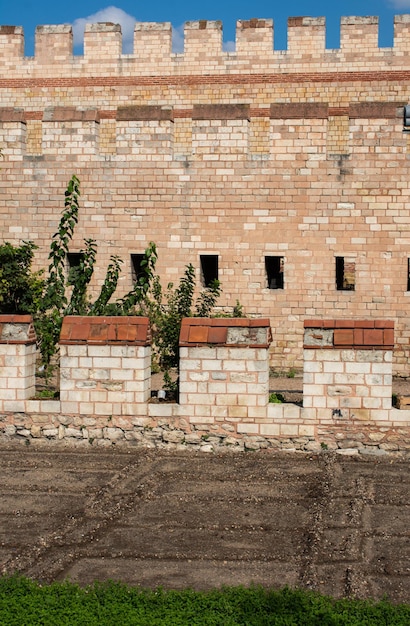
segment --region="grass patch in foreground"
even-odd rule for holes
[[[272,625],[293,626],[302,625],[333,626],[386,625],[390,626],[410,624],[410,605],[393,605],[386,601],[379,602],[352,600],[336,600],[310,592],[285,588],[281,590],[266,590],[258,586],[247,588],[240,587],[200,592],[189,590],[180,591],[144,590],[113,582],[95,584],[85,588],[66,582],[43,586],[26,578],[14,576],[0,578],[0,626],[81,626],[129,626],[263,626]]]

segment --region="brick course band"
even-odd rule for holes
[[[184,318],[182,322],[179,345],[185,347],[208,345],[214,345],[234,347],[268,348],[272,340],[270,324],[269,319],[218,318]]]
[[[148,318],[135,316],[127,317],[68,316],[64,318],[60,336],[60,345],[67,345],[89,344],[98,345],[130,345],[145,346],[150,345],[151,336],[149,322]]]
[[[304,323],[305,332],[304,337],[304,348],[309,349],[326,349],[333,348],[338,349],[342,348],[349,349],[373,349],[393,350],[394,344],[394,322],[387,320],[305,320]]]

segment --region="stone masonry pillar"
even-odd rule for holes
[[[31,398],[35,393],[36,336],[31,315],[0,315],[0,411],[7,411],[25,412],[25,400]]]
[[[60,397],[62,413],[70,413],[88,415],[136,415],[141,409],[141,404],[146,403],[150,397],[151,371],[151,352],[149,319],[144,317],[96,317],[66,316],[63,322],[60,339]]]
[[[269,365],[268,352],[271,339],[270,323],[267,319],[223,318],[185,318],[182,323],[180,338],[180,385],[179,404],[189,408],[191,423],[204,424],[239,423],[242,419],[265,417],[267,413],[269,382]]]
[[[386,419],[386,411],[392,408],[392,361],[394,341],[394,322],[382,320],[319,320],[304,320],[304,356],[303,409],[305,417],[329,424],[339,420],[354,419],[365,421]]]

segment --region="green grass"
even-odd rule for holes
[[[410,625],[410,607],[406,605],[393,605],[386,601],[379,602],[351,600],[336,600],[310,592],[285,588],[279,591],[266,590],[261,587],[239,588],[228,588],[206,592],[184,591],[144,590],[113,582],[95,584],[84,589],[67,582],[42,585],[22,577],[1,577],[0,582],[0,626],[107,626],[266,626],[270,625],[293,626],[303,625],[326,626]]]

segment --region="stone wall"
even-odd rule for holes
[[[325,48],[325,24],[322,18],[290,18],[288,25],[288,49],[275,50],[272,20],[238,21],[235,52],[222,50],[222,25],[218,22],[191,22],[186,25],[184,53],[172,53],[170,24],[136,24],[133,53],[124,55],[119,25],[87,25],[83,55],[72,55],[72,33],[69,26],[39,26],[36,32],[35,57],[24,57],[24,35],[20,27],[0,26],[0,144],[4,158],[0,159],[0,228],[4,239],[14,243],[31,238],[38,246],[35,267],[46,267],[50,240],[56,229],[63,204],[65,186],[74,172],[82,184],[80,219],[70,251],[80,252],[84,238],[96,238],[99,246],[93,290],[101,285],[110,256],[117,253],[124,261],[119,296],[130,290],[133,278],[131,254],[140,254],[153,239],[159,252],[158,269],[164,284],[179,279],[187,262],[194,264],[198,286],[203,280],[202,264],[210,254],[218,258],[218,276],[222,284],[221,306],[230,311],[238,299],[249,316],[269,318],[276,339],[271,348],[271,365],[280,369],[303,366],[303,320],[311,317],[394,320],[398,338],[393,357],[393,373],[408,375],[410,328],[408,323],[409,275],[409,133],[403,133],[403,106],[408,103],[410,76],[407,61],[410,48],[410,15],[395,18],[393,47],[379,48],[376,17],[343,17],[340,49]],[[269,263],[281,264],[281,279],[268,273]]]
[[[150,402],[150,360],[149,329],[146,318],[81,318],[67,317],[62,330],[61,395],[60,400],[9,399],[7,385],[0,386],[0,440],[6,443],[17,441],[31,443],[92,446],[139,445],[154,447],[185,447],[210,451],[222,449],[249,450],[281,448],[310,451],[325,448],[379,454],[410,449],[410,410],[399,410],[391,407],[391,376],[393,324],[387,321],[306,320],[305,325],[305,359],[303,405],[269,403],[268,349],[272,338],[268,320],[186,318],[181,329],[180,391],[179,402]],[[8,317],[6,323],[0,315],[0,328],[12,327],[0,341],[1,352],[7,355],[0,371],[10,390],[14,366],[14,339],[25,324],[24,333],[32,327],[27,315],[24,320]],[[34,379],[35,365],[31,352],[26,352],[19,366],[22,379]],[[131,380],[132,390],[126,387]]]

